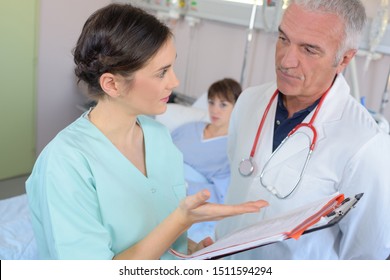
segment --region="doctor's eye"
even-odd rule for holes
[[[287,39],[284,35],[280,34],[278,38],[279,41],[283,43],[286,43],[287,41]]]
[[[318,48],[310,46],[305,46],[304,48],[304,52],[309,55],[312,56],[318,55],[321,52],[318,49]]]

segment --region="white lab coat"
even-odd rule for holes
[[[349,94],[349,87],[341,73],[336,79],[322,106],[314,123],[318,133],[317,144],[307,167],[301,183],[291,197],[279,200],[259,184],[259,176],[261,168],[271,155],[276,105],[276,99],[272,104],[262,131],[254,158],[257,167],[251,177],[242,177],[238,171],[239,162],[244,158],[248,158],[263,112],[276,88],[276,83],[271,83],[251,88],[243,92],[235,106],[230,122],[228,152],[231,165],[231,183],[224,203],[233,204],[251,200],[263,199],[268,201],[270,205],[259,213],[240,215],[220,221],[217,225],[216,232],[217,239],[228,233],[258,221],[278,215],[304,204],[338,192],[351,196],[363,191],[364,195],[357,206],[336,226],[301,236],[299,240],[289,240],[248,251],[232,256],[233,259],[386,259],[390,253],[390,189],[390,136],[381,131],[368,111]],[[288,174],[280,174],[279,180],[291,180]],[[314,111],[303,121],[308,123]],[[291,170],[290,172],[300,172],[300,170]]]

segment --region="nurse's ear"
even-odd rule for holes
[[[345,52],[340,61],[337,65],[337,74],[338,74],[344,71],[344,70],[348,65],[355,55],[357,51],[356,49],[350,49]]]
[[[104,92],[111,97],[115,98],[120,96],[120,90],[119,92],[118,82],[119,82],[116,76],[110,73],[105,73],[100,76],[99,81],[101,87]]]

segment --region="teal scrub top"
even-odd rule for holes
[[[147,176],[145,176],[85,117],[87,112],[57,135],[44,149],[35,163],[32,173],[25,184],[32,216],[32,220],[41,259],[111,259],[117,254],[130,247],[142,239],[169,215],[186,195],[182,155],[173,144],[168,130],[163,126],[149,117],[139,115],[138,120],[144,134]],[[171,247],[182,252],[187,252],[187,236],[183,233]],[[167,251],[160,259],[175,259]]]

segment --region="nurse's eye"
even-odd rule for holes
[[[164,78],[168,70],[169,69],[164,69],[159,73],[158,77],[162,79],[163,78]]]

